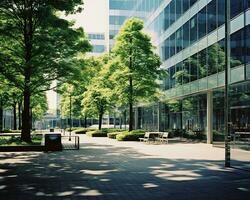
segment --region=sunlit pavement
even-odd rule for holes
[[[22,199],[28,200],[39,199],[105,199],[109,200],[118,199],[134,200],[147,199],[178,199],[239,199],[246,200],[250,199],[250,173],[240,170],[223,168],[224,149],[220,148],[213,148],[212,146],[204,144],[173,144],[163,145],[147,144],[136,142],[118,142],[115,140],[104,138],[91,138],[84,135],[80,137],[81,145],[81,150],[77,150],[49,153],[36,153],[32,152],[24,153],[0,153],[0,199],[7,200],[11,199],[15,200]]]

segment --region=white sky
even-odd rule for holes
[[[72,20],[76,21],[75,22],[76,27],[83,27],[85,32],[94,32],[107,33],[108,29],[108,0],[84,0],[84,9],[82,12],[75,15],[71,15],[66,17],[66,19]],[[49,110],[56,110],[57,102],[57,97],[56,93],[52,91],[48,91],[47,94],[48,103],[49,107]]]
[[[84,9],[81,13],[67,17],[67,19],[72,20],[72,19],[76,21],[76,26],[78,27],[80,26],[84,28],[85,32],[104,32],[107,30],[108,20],[108,0],[84,0]]]

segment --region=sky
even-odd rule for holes
[[[75,26],[84,28],[85,33],[86,32],[99,32],[104,33],[107,31],[108,25],[108,0],[84,0],[84,9],[82,12],[75,15],[71,15],[66,17],[66,19],[75,21]],[[49,91],[48,90],[47,95],[49,110],[56,110],[57,102],[57,94],[53,91]]]

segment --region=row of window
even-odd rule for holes
[[[103,53],[105,50],[105,46],[103,45],[93,45],[93,49],[92,52],[95,53]]]
[[[225,0],[213,0],[193,17],[181,27],[161,44],[161,52],[160,52],[162,60],[164,61],[178,53],[182,50],[190,46],[198,40],[213,31],[220,26],[224,24]],[[232,17],[233,16],[243,11],[241,6],[240,9],[234,9]],[[239,0],[242,1],[244,0]]]
[[[104,40],[105,38],[104,34],[88,34],[88,38],[92,40],[92,39],[95,40]]]
[[[176,85],[180,85],[194,81],[220,72],[224,71],[225,67],[225,44],[224,39],[220,41],[193,55],[187,59],[169,68],[168,71],[169,77],[165,80],[164,89],[167,90],[176,86]],[[250,25],[238,31],[231,35],[231,67],[233,68],[245,63],[250,63]]]
[[[132,10],[136,11],[151,12],[158,8],[163,1],[163,0],[127,0],[110,0],[109,3],[109,8],[113,10]]]
[[[126,16],[109,16],[109,24],[112,25],[122,25],[124,22],[128,17]]]

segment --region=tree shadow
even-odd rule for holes
[[[105,199],[134,199],[138,200],[143,199],[248,199],[245,197],[250,196],[250,174],[245,172],[234,169],[223,169],[223,161],[206,160],[172,159],[157,158],[138,152],[130,147],[117,147],[110,145],[98,145],[94,143],[87,143],[78,151],[68,151],[48,153],[5,153],[0,155],[0,196],[7,200],[18,199]]]

